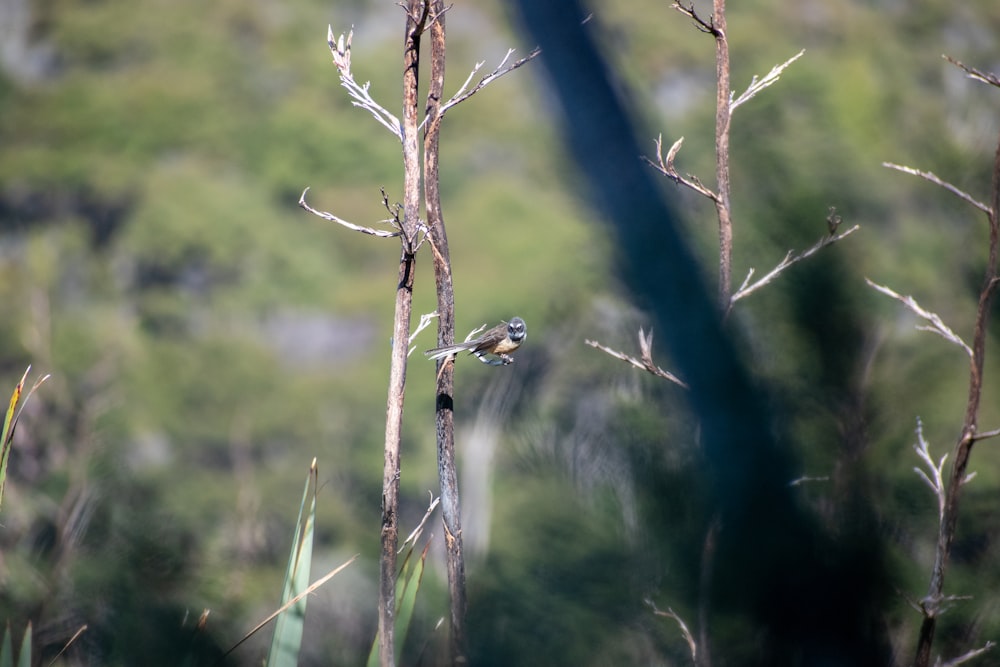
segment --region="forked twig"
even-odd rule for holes
[[[639,333],[639,344],[641,352],[641,360],[603,345],[596,341],[590,340],[584,340],[585,344],[603,351],[611,356],[624,361],[640,369],[645,370],[656,376],[666,379],[686,389],[688,385],[676,376],[656,365],[652,358],[651,348],[653,335],[652,328],[647,336],[641,327]]]
[[[393,231],[379,230],[354,224],[326,211],[320,211],[311,207],[306,201],[306,194],[310,188],[307,187],[303,192],[298,203],[301,208],[317,216],[329,221],[334,222],[352,230],[378,237],[385,238],[396,237],[402,235],[400,230]],[[389,219],[382,222],[393,224],[395,220]]]
[[[781,64],[773,67],[770,72],[759,80],[755,74],[751,82],[748,87],[739,97],[734,100],[730,94],[730,113],[742,104],[750,100],[760,92],[778,81],[781,75],[790,65],[804,54],[805,48],[797,54]]]
[[[986,72],[967,66],[961,62],[943,53],[942,57],[947,61],[965,71],[970,78],[995,86],[1000,87],[1000,77],[994,74]]]
[[[353,28],[346,37],[342,33],[338,39],[334,38],[332,27],[328,25],[328,42],[333,58],[334,63],[338,69],[342,86],[347,90],[352,100],[352,104],[368,111],[375,119],[392,133],[402,142],[403,138],[401,121],[384,107],[377,103],[370,93],[370,82],[361,85],[356,82],[351,71],[351,46],[353,35]]]
[[[850,235],[859,229],[861,225],[856,225],[840,233],[835,233],[837,228],[833,227],[833,233],[824,237],[807,250],[797,254],[790,250],[786,254],[784,258],[768,273],[753,283],[750,282],[754,274],[754,269],[750,269],[739,289],[730,298],[730,309],[738,301],[748,296],[762,287],[770,283],[784,271],[795,264],[811,256],[820,250]]]
[[[448,101],[441,105],[439,117],[444,115],[447,110],[466,100],[497,79],[519,68],[536,57],[542,52],[536,47],[526,56],[508,65],[505,65],[516,50],[510,48],[504,57],[494,70],[482,78],[470,89],[469,84],[486,61],[478,62],[472,70],[465,81],[459,89]]]
[[[657,162],[645,156],[641,156],[643,160],[676,183],[685,186],[715,202],[720,200],[719,195],[702,184],[698,178],[690,174],[683,176],[675,169],[675,158],[683,143],[685,137],[680,137],[670,148],[665,159],[662,152],[662,134],[655,140]]]
[[[973,351],[971,347],[948,327],[938,315],[921,307],[912,296],[903,296],[889,288],[875,283],[866,277],[865,279],[869,286],[903,303],[909,310],[930,323],[930,326],[918,326],[917,329],[934,333],[962,348],[969,356],[973,357]]]
[[[969,661],[991,650],[996,646],[996,642],[988,641],[980,648],[971,650],[964,654],[941,664],[941,667],[956,667],[959,665]]]
[[[697,645],[687,625],[681,617],[669,607],[665,611],[658,609],[654,602],[650,598],[646,598],[645,601],[647,605],[651,607],[655,615],[674,619],[677,623],[683,636],[688,644],[692,659],[697,663]]]

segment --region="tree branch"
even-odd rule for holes
[[[393,231],[379,230],[354,224],[326,211],[320,211],[311,207],[306,201],[306,194],[310,188],[307,187],[303,192],[298,203],[301,208],[321,218],[338,224],[355,231],[382,238],[388,238],[400,236],[401,232],[399,230]],[[392,219],[388,219],[381,222],[392,224],[396,223]]]
[[[684,388],[688,388],[687,384],[671,373],[657,366],[653,361],[651,351],[653,333],[651,329],[648,335],[640,327],[639,334],[639,342],[642,358],[640,360],[621,352],[612,349],[597,342],[589,339],[584,341],[587,345],[603,351],[611,356],[624,361],[640,369],[645,370],[654,375],[668,380]]]
[[[339,71],[341,84],[348,92],[354,106],[367,110],[376,120],[402,141],[403,137],[401,123],[397,117],[375,101],[369,92],[370,81],[360,86],[355,80],[351,71],[351,47],[353,36],[353,28],[348,34],[346,38],[343,34],[335,41],[332,26],[328,26],[328,42],[333,58],[334,63]]]
[[[1000,257],[1000,141],[998,141],[992,173],[991,204],[986,210],[989,224],[989,240],[987,264],[977,306],[971,351],[968,398],[961,434],[955,448],[955,454],[945,497],[944,509],[937,542],[934,563],[924,607],[924,617],[919,634],[915,663],[916,667],[925,667],[929,665],[937,618],[942,611],[944,579],[957,527],[959,503],[962,488],[969,478],[966,472],[978,428],[978,418],[982,392],[988,318],[1000,278],[997,264]]]
[[[740,287],[732,296],[728,306],[730,310],[736,302],[748,296],[771,282],[787,269],[797,263],[811,256],[820,250],[850,235],[859,229],[861,225],[856,225],[839,234],[835,232],[821,239],[810,248],[796,255],[790,250],[780,262],[767,274],[755,282],[750,283],[755,270],[750,270]]]
[[[718,195],[703,185],[699,179],[693,175],[681,176],[675,167],[675,159],[684,141],[684,137],[680,137],[670,148],[665,159],[662,153],[662,134],[655,140],[657,162],[653,162],[650,158],[643,156],[644,161],[678,184],[683,185],[714,202],[720,201]]]
[[[998,87],[1000,87],[1000,77],[994,74],[986,72],[967,66],[961,62],[943,53],[942,57],[947,61],[965,71],[970,78]]]
[[[445,103],[441,106],[439,115],[443,116],[449,109],[466,100],[497,79],[519,68],[536,57],[542,52],[536,47],[526,56],[507,66],[507,62],[515,50],[510,48],[504,57],[494,70],[489,74],[480,79],[478,83],[470,89],[468,87],[473,78],[485,63],[485,61],[477,63],[465,81],[456,93]]]
[[[909,174],[918,176],[943,188],[989,215],[991,211],[990,207],[974,198],[970,195],[953,185],[941,179],[933,173],[928,171],[921,171],[910,167],[888,162],[883,162],[883,166],[889,168]]]
[[[804,49],[797,54],[781,64],[773,67],[770,72],[761,79],[754,75],[750,84],[746,90],[736,99],[732,101],[732,94],[730,97],[730,113],[732,113],[737,107],[751,99],[764,89],[772,85],[778,81],[782,72],[805,53]]]
[[[971,358],[974,350],[949,328],[937,314],[926,310],[919,305],[912,296],[902,296],[889,288],[875,283],[866,277],[866,282],[873,288],[903,303],[907,308],[920,317],[930,322],[930,326],[917,326],[919,330],[928,331],[936,334],[962,348]]]

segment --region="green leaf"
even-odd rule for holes
[[[0,667],[13,667],[13,659],[12,646],[11,631],[9,623],[8,623],[3,637],[2,644],[0,644]]]
[[[314,532],[318,473],[315,458],[306,482],[285,578],[281,603],[282,607],[309,587],[309,581]],[[278,616],[271,645],[266,663],[270,667],[296,667],[301,644],[306,608],[307,596],[304,596]]]
[[[3,493],[5,485],[7,467],[13,436],[15,421],[15,410],[22,394],[26,378],[30,369],[30,365],[13,391],[11,396],[8,409],[5,416],[0,447],[0,504],[2,504]],[[6,667],[6,665],[0,665],[0,667]]]
[[[32,637],[32,624],[29,622],[26,628],[22,641],[21,647],[18,658],[18,667],[31,667],[32,665],[31,655]]]

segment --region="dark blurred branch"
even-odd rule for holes
[[[580,25],[587,12],[574,0],[515,0],[515,6],[531,41],[540,44],[552,94],[562,112],[564,145],[586,181],[586,192],[598,202],[616,244],[619,274],[641,307],[647,307],[689,389],[687,394],[702,430],[705,470],[725,529],[719,532],[714,572],[715,602],[749,622],[744,639],[754,642],[755,665],[826,664],[844,665],[886,663],[888,650],[871,612],[881,604],[879,563],[859,556],[830,539],[794,501],[786,480],[791,478],[788,453],[777,444],[763,389],[753,385],[722,325],[718,302],[709,297],[696,261],[684,243],[678,217],[646,167],[634,159],[641,153],[621,79],[610,72],[590,33],[596,20]],[[716,16],[709,28],[725,33]]]

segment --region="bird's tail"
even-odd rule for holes
[[[475,345],[477,341],[473,341],[433,349],[425,351],[425,355],[432,360],[442,359],[456,354],[460,352],[472,349]]]

